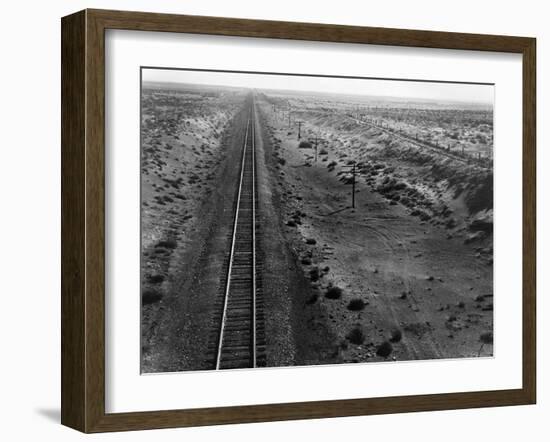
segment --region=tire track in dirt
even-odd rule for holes
[[[410,272],[411,256],[410,249],[406,244],[405,239],[398,233],[386,227],[381,226],[379,227],[364,225],[369,230],[381,238],[389,253],[397,256],[402,250],[406,256],[401,262],[401,268],[400,277],[404,284],[407,295],[412,301],[414,307],[415,315],[425,323],[429,322],[424,312],[420,311],[420,304],[416,298],[412,286]],[[401,324],[404,318],[396,312],[392,302],[383,297],[385,306],[394,320],[397,328],[401,329]],[[434,358],[440,358],[442,353],[441,349],[429,328],[428,333],[430,337],[430,345]],[[402,339],[407,342],[416,359],[421,354],[414,339],[410,339],[405,336]]]

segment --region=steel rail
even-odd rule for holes
[[[233,264],[237,230],[242,189],[245,166],[246,153],[248,141],[248,137],[250,122],[250,118],[248,118],[243,150],[240,175],[239,183],[239,187],[235,212],[229,262],[224,297],[223,311],[216,359],[216,370],[220,369],[222,350],[224,339],[225,324],[227,317],[227,310],[231,281],[231,275]]]

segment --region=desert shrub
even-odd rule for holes
[[[424,322],[419,322],[415,323],[411,323],[407,324],[404,326],[404,330],[415,335],[419,338],[422,338],[425,334],[431,330],[431,326]]]
[[[161,241],[156,244],[156,247],[159,248],[174,249],[177,247],[177,243],[175,240],[171,239],[167,240]]]
[[[303,259],[302,257],[301,263],[304,265],[311,265],[312,261],[309,257],[304,257]]]
[[[321,150],[320,148],[319,154],[322,155],[327,155],[328,153],[328,151],[326,149],[322,148]]]
[[[416,209],[411,212],[412,217],[413,216],[418,216],[422,221],[426,221],[432,218],[431,217],[431,216],[424,211],[419,209]]]
[[[491,332],[485,332],[480,335],[480,341],[484,344],[492,344],[493,342],[493,333]]]
[[[165,276],[158,274],[154,274],[156,275],[151,275],[147,278],[149,282],[155,284],[159,284],[163,282],[165,278],[163,277]]]
[[[366,304],[365,303],[362,299],[358,298],[353,298],[348,304],[347,309],[353,311],[359,311],[364,309]]]
[[[476,134],[476,139],[479,143],[483,144],[487,144],[487,139],[485,135],[481,134]]]
[[[310,297],[306,300],[306,304],[308,305],[311,305],[315,303],[318,299],[318,293],[314,293],[310,295]]]
[[[446,221],[445,226],[449,229],[451,229],[457,226],[457,223],[455,219],[454,218],[450,218]]]
[[[315,245],[317,241],[313,238],[307,238],[306,240],[306,244],[311,245]]]
[[[312,146],[310,142],[306,141],[302,141],[300,142],[298,147],[301,148],[312,148]]]
[[[320,276],[320,273],[318,267],[314,267],[309,271],[310,279],[310,280],[314,282],[319,280]]]
[[[364,341],[365,340],[365,336],[361,328],[360,327],[356,327],[350,331],[346,336],[347,340],[353,344],[357,345],[361,345]]]
[[[327,289],[327,290],[325,294],[325,297],[329,299],[339,299],[342,295],[342,289],[336,286],[332,286]]]
[[[278,158],[278,160],[277,160],[280,165],[284,165],[286,164],[286,160],[283,158]]]
[[[396,343],[401,341],[402,337],[402,333],[401,330],[397,329],[393,329],[391,332],[390,337],[390,342]]]
[[[403,205],[407,206],[409,205],[411,201],[408,197],[404,196],[403,195],[400,199],[400,201]]]
[[[393,349],[392,344],[388,341],[384,341],[384,342],[377,346],[376,353],[378,356],[386,358],[392,353]]]
[[[407,188],[407,184],[403,182],[397,182],[393,187],[394,190],[403,190]]]
[[[163,295],[160,291],[152,289],[147,289],[149,290],[144,290],[142,293],[141,302],[142,300],[142,305],[147,305],[155,303],[160,301],[161,300]]]
[[[292,227],[296,227],[297,224],[296,223],[294,220],[288,220],[286,224],[288,225],[286,226]]]

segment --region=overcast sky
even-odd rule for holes
[[[277,89],[358,95],[434,100],[443,101],[457,101],[469,103],[493,104],[494,96],[494,86],[490,85],[466,84],[456,84],[432,82],[421,82],[397,80],[359,79],[280,75],[195,71],[156,69],[144,68],[142,72],[142,78],[144,82],[161,82],[184,83],[228,86],[259,89]]]

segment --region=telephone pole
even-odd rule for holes
[[[315,151],[315,162],[319,161],[318,160],[318,145],[320,141],[324,141],[317,135],[316,135],[313,140]]]
[[[318,160],[318,138],[316,135],[315,140],[315,162],[319,161]]]
[[[288,126],[290,129],[291,125],[291,110],[290,103],[288,103]]]
[[[355,190],[356,178],[355,180],[356,174],[356,164],[354,161],[352,169],[352,208],[355,208]]]
[[[301,138],[301,125],[304,123],[301,121],[299,121],[297,122],[298,126],[298,140],[302,139]]]
[[[356,178],[356,163],[355,161],[350,165],[346,165],[341,167],[347,168],[345,167],[351,168],[348,172],[352,173],[352,183],[351,181],[352,187],[352,204],[351,206],[354,210],[355,206],[355,198]]]

